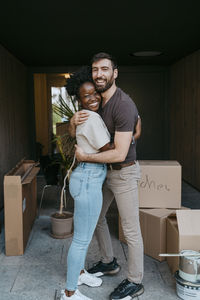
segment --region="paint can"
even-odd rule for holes
[[[193,282],[191,283],[196,283],[200,284],[200,253],[196,251],[190,250],[183,250],[180,252],[179,271],[179,276],[186,281]]]
[[[176,284],[176,290],[178,297],[184,300],[200,300],[200,282],[198,283],[193,283],[185,280],[179,276],[179,272],[178,270],[175,274]]]

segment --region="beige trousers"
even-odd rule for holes
[[[123,230],[128,246],[128,272],[127,277],[130,282],[141,283],[143,276],[143,260],[144,256],[143,251],[143,242],[141,234],[139,219],[138,186],[138,181],[140,178],[140,167],[138,161],[134,165],[117,170],[108,170],[106,182],[103,187],[103,205],[95,233],[98,241],[101,253],[102,259],[101,259],[104,263],[108,263],[112,261],[114,256],[110,235],[106,219],[106,213],[113,199],[115,198],[121,220]]]

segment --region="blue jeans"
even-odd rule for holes
[[[74,199],[74,233],[72,242],[68,252],[67,261],[67,273],[66,290],[73,291],[77,289],[77,284],[79,275],[81,270],[84,269],[84,265],[88,247],[92,238],[102,207],[102,185],[105,179],[107,169],[105,164],[91,163],[80,163],[77,167],[72,173],[70,178],[69,189],[71,194]]]

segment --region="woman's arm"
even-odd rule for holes
[[[141,120],[140,116],[138,116],[138,120],[136,125],[135,128],[135,133],[133,134],[132,143],[133,144],[135,144],[135,141],[140,138],[141,134]]]
[[[76,135],[76,126],[81,124],[85,122],[88,118],[89,117],[89,113],[85,111],[80,111],[76,112],[70,120],[70,123],[68,129],[69,133],[71,137],[75,137]]]
[[[71,137],[75,137],[76,135],[76,126],[74,122],[74,116],[70,119],[69,128],[68,126],[68,131]]]
[[[101,152],[113,149],[115,148],[114,145],[114,143],[110,144],[112,143],[108,143],[106,144],[98,150],[100,150],[100,152]]]
[[[134,136],[133,134],[135,140],[139,139],[139,138],[141,135],[141,119],[138,115],[138,119],[135,129],[135,131]]]

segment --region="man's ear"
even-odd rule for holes
[[[118,76],[118,69],[114,69],[114,78],[115,80]]]

